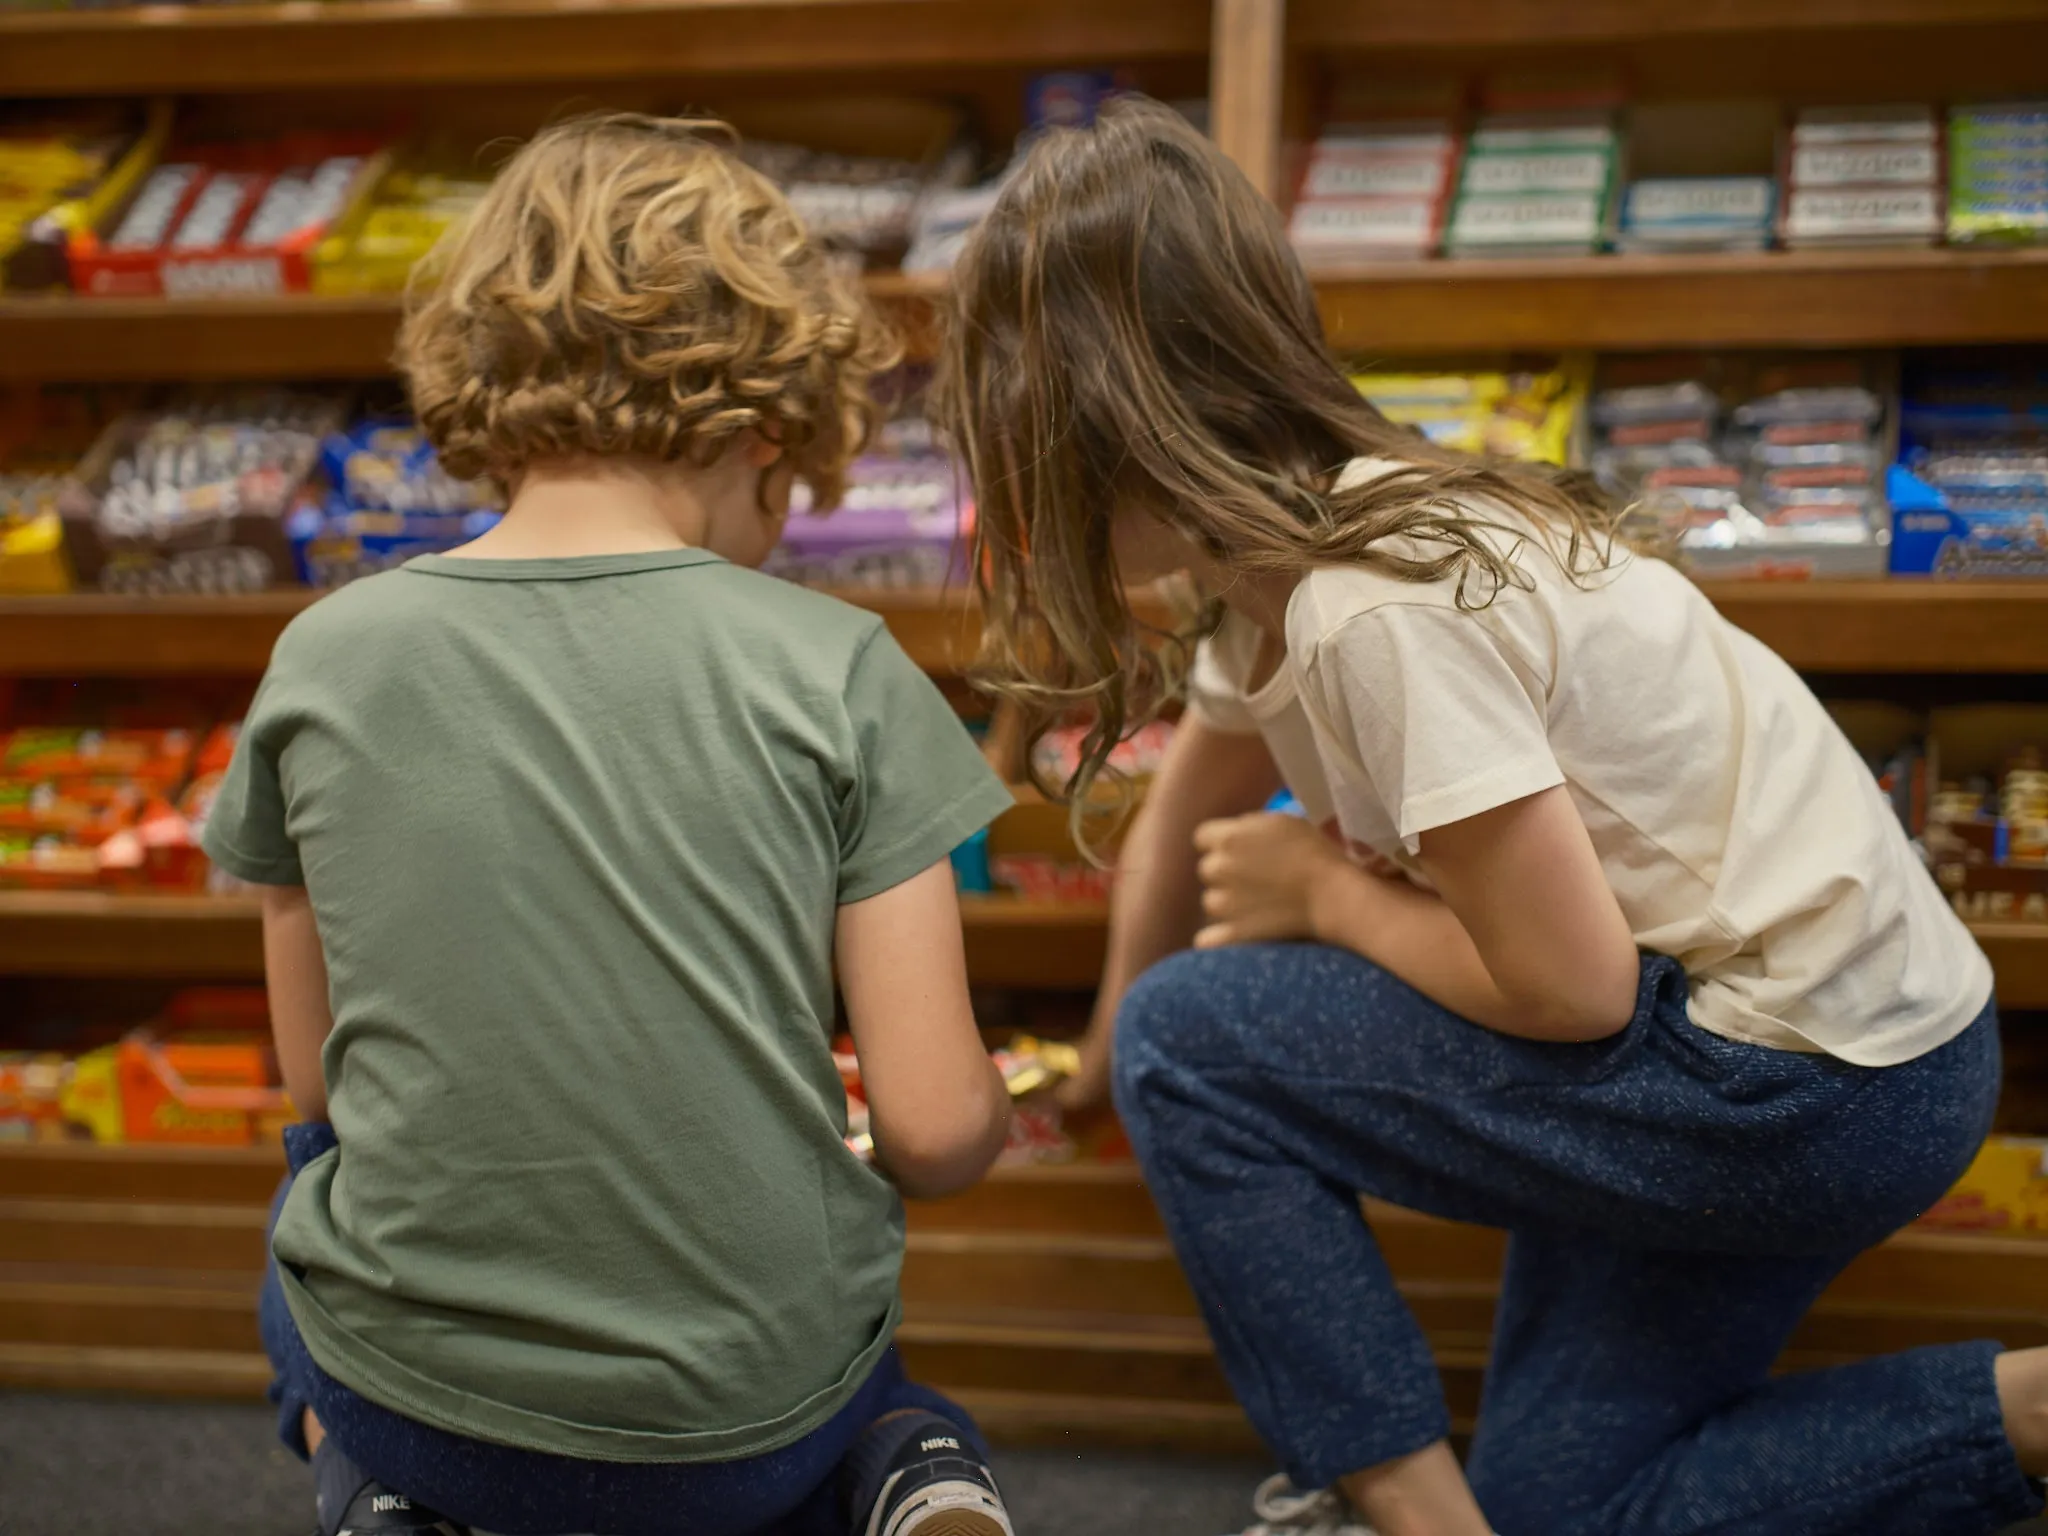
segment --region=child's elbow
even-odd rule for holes
[[[973,1107],[961,1106],[954,1113],[918,1115],[878,1136],[877,1156],[885,1169],[906,1198],[933,1199],[958,1193],[978,1183],[992,1166],[1007,1140],[1010,1108],[1006,1094]]]

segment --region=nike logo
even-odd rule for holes
[[[407,1497],[399,1494],[384,1494],[372,1496],[371,1511],[379,1514],[405,1510],[409,1510],[413,1507]]]
[[[931,1452],[943,1449],[958,1451],[962,1449],[961,1444],[957,1439],[948,1437],[935,1437],[923,1440],[920,1444],[920,1450],[924,1452]]]

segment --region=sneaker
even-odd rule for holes
[[[331,1437],[325,1438],[311,1460],[315,1477],[319,1536],[398,1536],[404,1532],[419,1536],[473,1536],[468,1528],[449,1520],[370,1478],[341,1452]]]
[[[1258,1519],[1242,1536],[1375,1536],[1371,1529],[1358,1520],[1348,1500],[1335,1487],[1306,1493],[1296,1490],[1284,1474],[1268,1478],[1253,1495],[1253,1507]]]
[[[851,1527],[857,1536],[1015,1536],[993,1474],[950,1421],[930,1412],[908,1410],[883,1417],[868,1429],[845,1460]]]

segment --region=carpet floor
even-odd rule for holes
[[[274,1443],[271,1413],[262,1407],[0,1394],[0,1536],[306,1536],[313,1526],[306,1470]],[[997,1466],[1020,1536],[1221,1536],[1248,1523],[1250,1491],[1266,1470],[1256,1462],[1100,1453],[1092,1450],[1033,1449],[1001,1452]],[[2006,1536],[2048,1536],[2045,1524],[2016,1528]]]
[[[260,1406],[152,1402],[17,1394],[0,1396],[0,1536],[306,1536],[313,1526],[307,1471],[275,1444],[273,1415]],[[1249,1522],[1249,1493],[1267,1469],[1257,1463],[1038,1449],[1002,1452],[996,1467],[1021,1536],[1221,1536]]]

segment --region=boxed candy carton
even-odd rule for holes
[[[299,134],[272,141],[171,147],[126,199],[97,224],[69,231],[68,254],[72,287],[82,295],[194,297],[305,292],[313,289],[313,252],[383,174],[388,159],[379,136]]]
[[[330,490],[324,500],[305,500],[288,516],[286,528],[300,581],[326,589],[401,564],[416,555],[442,552],[479,536],[497,521],[504,503],[498,491],[484,482],[459,480],[446,473],[420,429],[407,418],[373,416],[323,440],[320,460]]]
[[[2048,1237],[2048,1140],[2001,1135],[1990,1136],[1958,1184],[1919,1221],[1926,1227],[2032,1237]]]
[[[162,409],[133,413],[114,422],[83,461],[60,499],[67,553],[80,586],[127,592],[221,592],[258,590],[290,580],[295,565],[285,526],[286,513],[303,493],[323,435],[339,427],[343,404],[338,398],[279,389],[190,394]]]

